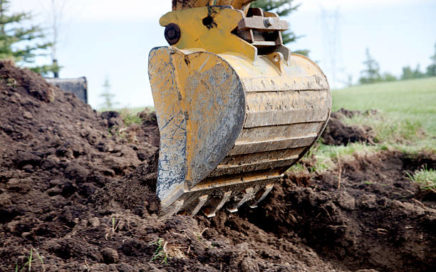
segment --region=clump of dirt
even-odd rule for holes
[[[436,161],[433,154],[422,154],[418,157],[407,157],[398,153],[385,153],[344,162],[338,169],[321,175],[309,174],[292,174],[274,189],[270,196],[256,209],[243,208],[236,215],[221,211],[215,218],[209,219],[201,215],[194,217],[179,215],[166,219],[158,218],[159,202],[155,194],[158,154],[159,134],[155,115],[146,111],[141,114],[142,124],[125,127],[120,116],[113,112],[98,114],[71,94],[65,93],[48,84],[39,76],[27,70],[21,70],[6,62],[0,62],[0,239],[0,271],[27,269],[32,254],[32,271],[351,271],[367,268],[383,271],[430,271],[434,269],[435,221],[434,198],[423,195],[419,188],[406,178],[405,171],[412,171],[425,165],[432,170]]]
[[[350,110],[342,108],[338,109],[340,110],[331,113],[331,116],[334,118],[339,119],[348,118],[352,118],[356,116],[375,116],[379,113],[377,110],[373,109],[364,111],[354,110]]]
[[[374,140],[375,136],[374,132],[371,127],[367,126],[354,126],[346,125],[343,121],[344,118],[351,118],[355,116],[362,115],[374,115],[378,112],[374,111],[367,111],[363,113],[359,111],[353,111],[344,109],[340,109],[340,110],[331,114],[330,119],[321,137],[324,144],[331,145],[347,145],[350,143],[361,142],[363,143],[374,144]]]

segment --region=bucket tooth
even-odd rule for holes
[[[184,204],[184,200],[183,199],[175,202],[174,203],[168,210],[166,210],[164,214],[165,214],[164,218],[167,218],[172,216],[173,215],[177,214],[182,208]]]
[[[242,198],[230,208],[227,210],[232,213],[233,213],[238,211],[239,207],[243,205],[246,202],[252,199],[255,195],[255,191],[253,187],[248,187],[250,188],[246,188]]]
[[[256,199],[250,206],[250,208],[257,208],[259,203],[264,200],[269,193],[270,193],[273,188],[273,184],[267,184],[264,189],[259,191],[256,197]]]
[[[192,211],[191,215],[194,216],[198,213],[207,201],[209,196],[207,195],[203,195],[198,198],[198,202],[194,209]]]
[[[214,217],[216,214],[224,205],[230,198],[232,194],[232,191],[228,191],[224,193],[223,197],[219,200],[212,200],[211,202],[211,206],[204,210],[207,217]]]

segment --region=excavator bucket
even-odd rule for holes
[[[313,145],[322,132],[329,118],[331,106],[331,95],[326,77],[317,65],[304,56],[293,54],[282,44],[281,31],[287,30],[287,23],[279,19],[276,14],[249,7],[248,1],[173,1],[173,11],[166,14],[160,19],[160,24],[165,27],[165,37],[171,46],[154,48],[149,54],[149,75],[161,138],[160,145],[157,193],[161,201],[162,214],[168,216],[180,212],[194,215],[202,211],[210,218],[223,207],[234,213],[245,203],[254,208],[268,195],[275,183],[281,180],[285,171],[302,157],[305,152]]]

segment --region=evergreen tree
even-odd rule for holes
[[[420,78],[424,77],[427,75],[420,71],[420,65],[418,64],[414,71],[410,66],[406,66],[402,68],[402,74],[401,79],[403,80]]]
[[[432,62],[427,68],[427,76],[436,76],[436,44],[435,42],[434,49],[434,55],[430,57],[430,58]]]
[[[31,18],[30,13],[9,13],[10,4],[10,0],[0,0],[0,59],[11,59],[18,64],[25,66],[36,72],[43,74],[50,72],[58,71],[59,67],[55,64],[37,66],[33,65],[37,56],[45,56],[52,43],[44,42],[45,35],[40,27],[33,25],[26,27],[27,23]]]
[[[112,110],[117,103],[114,103],[113,100],[115,96],[116,95],[111,92],[111,87],[108,76],[106,77],[102,87],[103,87],[103,91],[100,95],[100,97],[102,97],[104,101],[101,107],[104,110]]]
[[[365,65],[365,69],[361,71],[361,76],[359,80],[360,83],[363,84],[375,83],[376,82],[381,81],[382,78],[381,78],[379,70],[379,66],[378,62],[374,59],[372,57],[368,48],[366,50],[366,60],[362,63]]]
[[[413,73],[414,74],[414,78],[422,78],[426,76],[426,74],[422,72],[421,71],[420,66],[421,65],[417,64],[416,68]]]
[[[413,78],[413,72],[410,66],[406,66],[402,68],[402,72],[401,79],[404,80],[410,79]]]
[[[293,12],[297,10],[300,5],[299,4],[295,5],[293,0],[255,0],[251,5],[251,7],[255,7],[263,9],[264,11],[268,11],[273,12],[277,14],[282,17],[288,15]],[[302,36],[297,36],[293,31],[289,30],[282,32],[283,43],[286,44],[295,42],[295,41]],[[299,50],[294,52],[306,55],[310,52],[307,50]]]

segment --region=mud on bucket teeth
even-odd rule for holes
[[[315,142],[323,130],[329,117],[331,106],[331,95],[326,77],[315,63],[303,56],[291,53],[282,43],[281,32],[287,28],[287,23],[279,19],[275,14],[244,6],[244,11],[230,6],[206,6],[175,9],[160,18],[160,24],[165,27],[165,37],[171,46],[155,48],[149,54],[149,75],[161,138],[158,170],[157,193],[161,201],[161,212],[164,217],[181,212],[194,215],[202,211],[211,218],[218,210],[225,208],[230,212],[236,212],[243,204],[254,208],[268,195],[275,183],[281,180],[283,173],[303,155]]]

